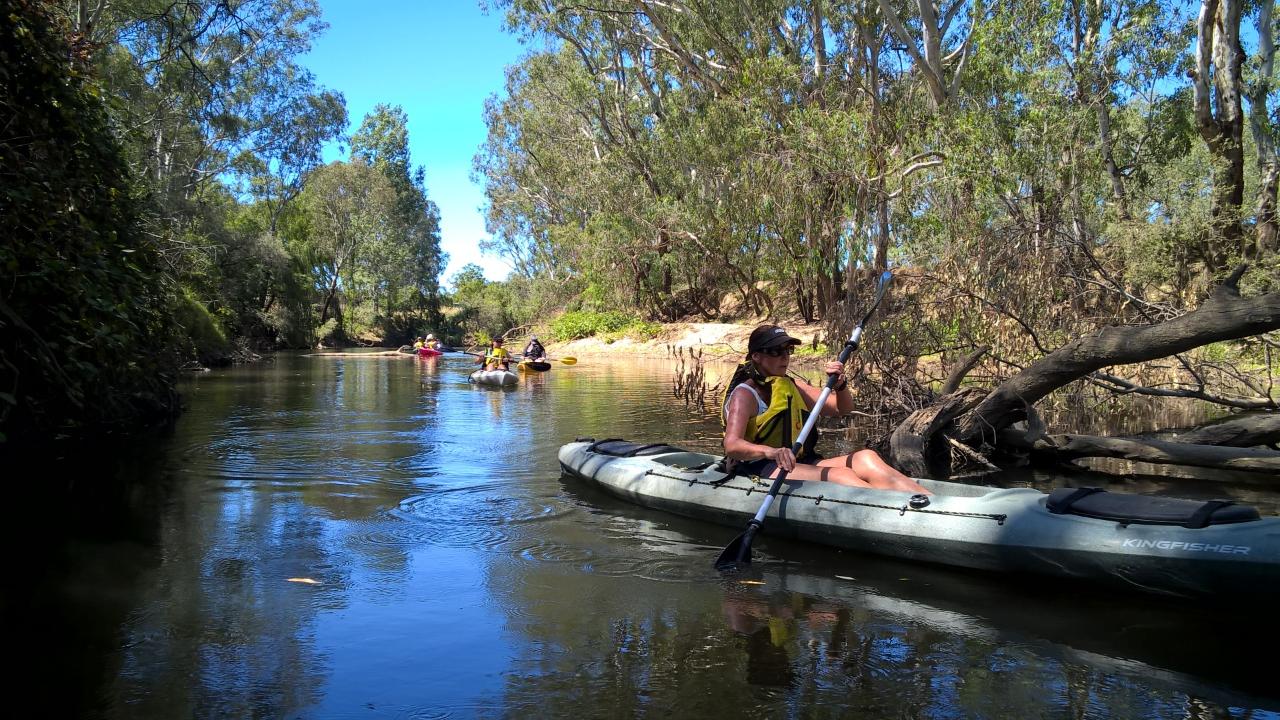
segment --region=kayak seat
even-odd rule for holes
[[[1260,520],[1260,514],[1255,507],[1237,504],[1229,500],[1217,500],[1203,501],[1106,492],[1099,487],[1054,489],[1049,495],[1047,502],[1048,512],[1056,514],[1068,514],[1114,521],[1125,524],[1170,525],[1194,529],[1215,525],[1230,524]]]
[[[715,465],[721,459],[717,457],[695,452],[680,451],[657,458],[653,461],[663,465],[687,472],[699,472]]]
[[[683,453],[688,451],[663,443],[652,443],[648,444],[632,443],[622,439],[604,439],[593,443],[586,451],[618,457],[633,457],[655,455],[671,453]]]

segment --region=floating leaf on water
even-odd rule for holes
[[[318,585],[322,584],[321,582],[310,578],[294,577],[296,578],[288,578],[287,581],[290,582],[300,583],[314,585]]]

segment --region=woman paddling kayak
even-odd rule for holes
[[[751,333],[746,357],[730,381],[722,407],[725,425],[724,448],[729,471],[735,474],[775,477],[780,469],[788,472],[788,479],[811,481],[828,481],[837,484],[929,494],[925,488],[887,464],[871,449],[823,460],[814,450],[815,432],[796,458],[790,448],[822,390],[800,380],[794,380],[787,375],[791,353],[802,343],[777,325],[761,325]],[[833,361],[825,364],[824,373],[837,376],[836,391],[829,395],[820,413],[827,416],[839,416],[852,411],[854,405],[841,362]]]

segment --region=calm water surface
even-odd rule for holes
[[[141,718],[623,718],[642,717],[751,718],[1280,718],[1280,684],[1274,681],[1275,611],[1198,607],[1077,587],[887,561],[761,537],[753,577],[721,579],[710,563],[739,530],[688,521],[622,503],[560,475],[555,450],[579,436],[666,440],[694,449],[715,449],[720,427],[671,400],[671,366],[663,361],[559,365],[506,391],[467,385],[470,359],[331,358],[280,356],[274,362],[205,374],[184,388],[189,409],[164,438],[63,460],[53,469],[90,488],[91,505],[32,509],[29,555],[4,603],[19,650],[11,679],[50,717]],[[1220,483],[1173,488],[1185,496],[1246,496],[1275,510],[1274,491]],[[1136,488],[1169,492],[1164,481],[1147,479]]]

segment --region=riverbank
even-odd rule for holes
[[[643,341],[628,337],[610,340],[595,336],[564,342],[547,343],[549,356],[573,356],[581,359],[616,354],[645,358],[670,358],[678,353],[686,356],[689,351],[701,351],[704,361],[738,362],[745,354],[750,334],[757,324],[709,323],[666,323],[655,337]],[[785,325],[788,333],[810,346],[821,329],[819,325]],[[809,358],[798,355],[794,362],[801,364],[817,363],[826,358]]]

